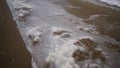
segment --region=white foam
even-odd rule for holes
[[[52,27],[51,29],[52,33],[59,33],[57,34],[65,32],[67,30],[57,27]]]
[[[120,0],[84,0],[82,1],[87,1],[96,5],[103,6],[104,7],[108,7],[114,9],[118,9],[119,11],[120,7]]]
[[[107,38],[101,38],[101,36],[93,35],[94,31],[96,31],[94,27],[90,26],[87,24],[81,21],[81,19],[72,15],[71,15],[64,10],[65,9],[61,7],[50,2],[52,0],[31,0],[28,2],[25,0],[7,0],[9,4],[8,5],[12,4],[11,8],[10,8],[14,17],[18,18],[19,17],[23,17],[27,14],[28,15],[31,11],[31,9],[33,9],[33,13],[29,16],[26,17],[26,21],[22,22],[24,21],[20,22],[19,20],[15,20],[18,26],[22,36],[26,44],[27,48],[30,52],[32,56],[34,59],[31,60],[33,61],[32,64],[33,68],[37,68],[41,67],[45,65],[44,62],[51,62],[55,64],[53,65],[57,67],[55,68],[79,68],[78,65],[79,64],[76,64],[73,57],[72,57],[74,52],[78,49],[83,52],[87,50],[84,47],[80,46],[76,46],[72,43],[74,43],[80,39],[88,38],[92,40],[98,40],[104,42],[104,41],[108,41],[111,39]],[[43,41],[39,43],[38,42],[38,46],[32,46],[34,45],[30,42],[34,42],[35,41]],[[87,61],[82,61],[85,63],[79,67],[83,66],[91,64],[91,63],[86,60]],[[66,38],[68,39],[61,37],[69,34],[71,36],[70,38],[68,37]],[[96,14],[95,16],[91,17],[91,19],[98,17]],[[78,29],[82,28],[85,31],[81,31]],[[62,34],[57,36],[54,33]],[[44,26],[43,24],[45,24],[45,26],[44,28],[39,27],[42,26]],[[79,25],[77,24],[75,24],[77,20],[78,23],[79,21]],[[78,27],[80,25],[81,27],[77,29],[77,25]],[[95,60],[89,59],[91,62]],[[93,64],[91,67],[97,66]],[[91,31],[91,33],[87,32],[87,31]],[[27,8],[28,10],[24,9]],[[74,39],[76,40],[71,40]],[[49,67],[52,68],[54,67]],[[13,11],[14,9],[14,13]],[[18,24],[19,22],[19,26]]]
[[[60,45],[57,47],[56,47],[54,51],[49,53],[48,57],[46,59],[47,62],[51,62],[56,63],[54,64],[58,67],[56,68],[75,68],[73,67],[78,68],[79,68],[77,64],[75,62],[73,57],[72,56],[74,52],[74,51],[78,49],[78,47],[74,45],[72,41],[69,42],[65,44],[61,45]]]
[[[30,37],[30,40],[31,38],[33,42],[38,41],[39,41],[41,33],[38,31],[36,30],[40,27],[34,27],[36,28],[32,28],[25,34]]]
[[[111,5],[114,5],[120,7],[120,0],[99,0],[101,1]]]

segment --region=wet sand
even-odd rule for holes
[[[12,17],[9,9],[5,1],[6,0],[0,0],[0,68],[31,68],[31,57],[28,51],[26,50],[25,45],[22,39],[15,23],[12,19]]]
[[[90,2],[85,2],[78,0],[68,0],[68,2],[77,7],[80,7],[80,9],[76,8],[70,8],[66,7],[68,8],[65,7],[66,11],[71,14],[81,18],[83,19],[83,21],[89,24],[95,25],[96,26],[98,31],[99,31],[101,35],[105,35],[110,36],[110,37],[115,39],[116,41],[120,41],[120,11],[116,10],[118,9],[113,9],[106,7],[99,6],[94,4],[88,3]],[[87,19],[92,15],[102,15],[94,19],[89,20],[85,20]]]

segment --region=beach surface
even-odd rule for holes
[[[24,43],[19,32],[15,22],[14,22],[12,17],[11,14],[11,13],[7,5],[5,0],[0,0],[0,9],[1,7],[0,14],[0,68],[31,68],[31,57],[29,53],[26,48]]]
[[[29,52],[32,57],[31,62],[32,68],[119,68],[120,66],[120,26],[120,11],[119,4],[120,1],[116,0],[110,0],[112,1],[104,0],[54,0],[7,0],[7,3],[10,9],[13,18],[16,23],[21,36],[22,36],[23,41],[25,42],[25,46]]]

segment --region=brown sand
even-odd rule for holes
[[[31,59],[30,55],[26,49],[22,39],[21,38],[20,34],[15,23],[12,19],[12,17],[8,7],[5,1],[6,0],[0,0],[0,68],[31,68]]]
[[[85,19],[89,18],[91,15],[97,15],[95,14],[106,15],[108,16],[102,16],[92,20],[82,20],[85,22],[89,24],[91,24],[97,26],[97,30],[101,33],[100,34],[109,36],[117,40],[118,41],[120,41],[120,11],[117,11],[119,10],[109,8],[96,5],[86,2],[85,2],[78,0],[69,0],[67,1],[77,7],[80,7],[80,9],[76,8],[65,8],[67,12],[78,17]],[[107,28],[110,26],[114,27],[111,29]]]

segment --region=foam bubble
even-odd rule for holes
[[[59,46],[55,48],[55,50],[54,51],[49,53],[48,57],[46,59],[47,62],[54,62],[57,67],[60,68],[75,68],[73,67],[78,68],[79,68],[77,64],[75,62],[73,57],[72,56],[74,52],[74,51],[78,49],[78,47],[71,43],[71,41],[67,43]]]

